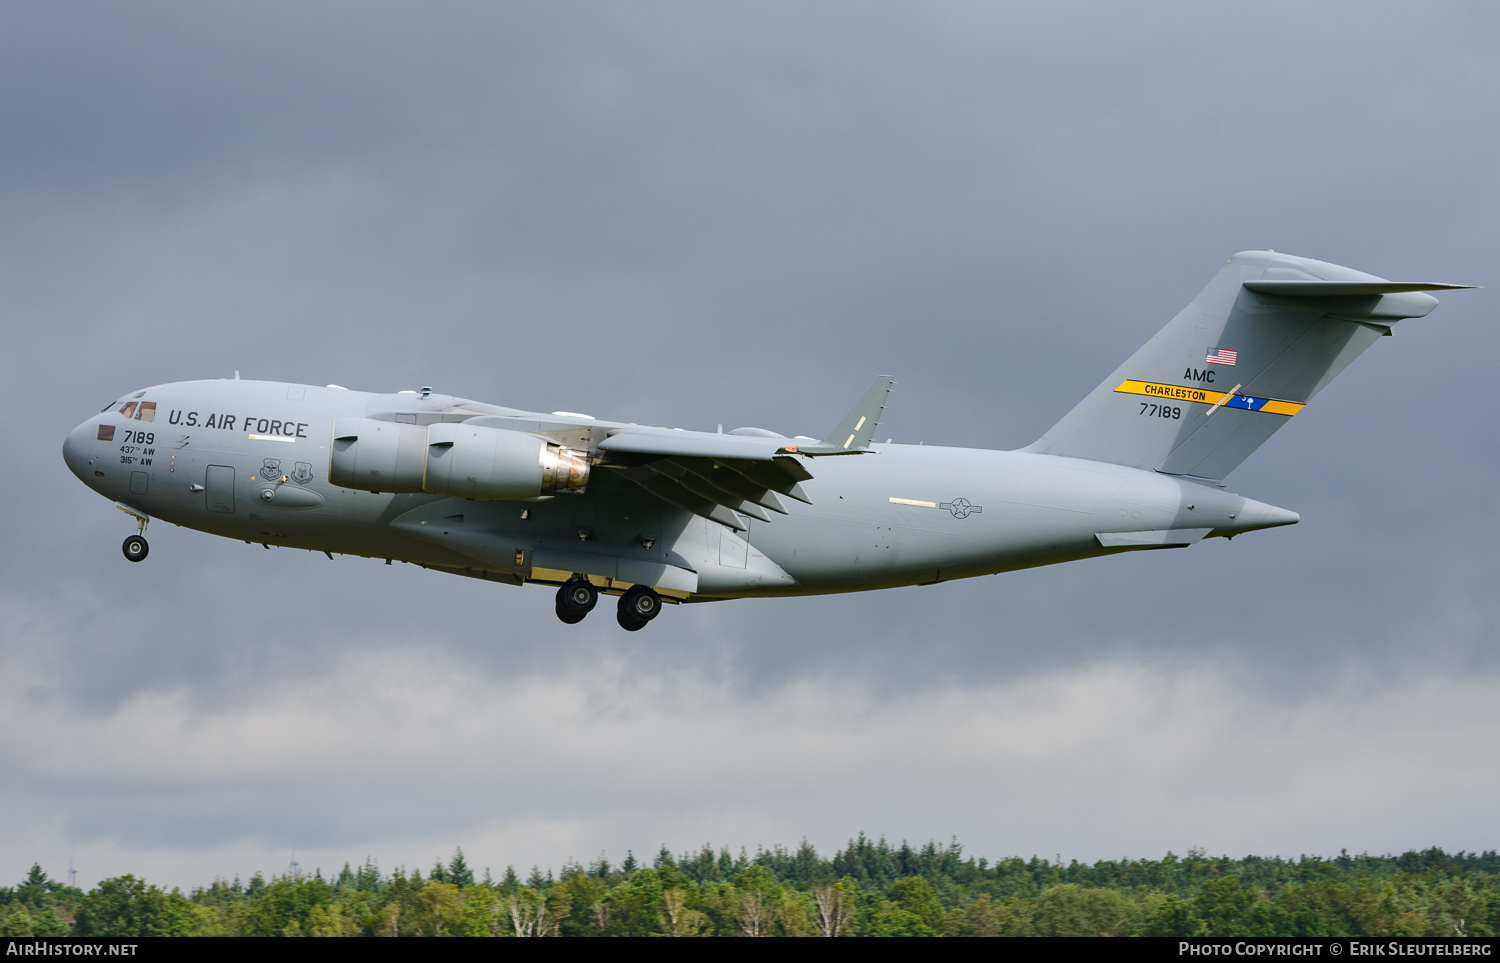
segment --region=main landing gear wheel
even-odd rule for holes
[[[149,546],[145,538],[140,535],[126,537],[122,546],[123,555],[131,562],[140,562],[148,556]]]
[[[596,606],[598,599],[598,589],[585,579],[572,579],[559,588],[556,598],[556,613],[559,619],[567,624],[577,624]]]
[[[621,627],[628,631],[638,631],[659,614],[662,602],[660,596],[649,586],[636,585],[624,592],[619,599],[617,614],[617,620]]]

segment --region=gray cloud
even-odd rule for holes
[[[1485,291],[1445,294],[1440,310],[1378,345],[1230,479],[1233,489],[1303,513],[1299,527],[1194,548],[867,595],[682,607],[629,638],[604,621],[560,630],[543,590],[495,587],[374,562],[271,550],[154,525],[151,561],[128,567],[117,555],[128,522],[74,481],[57,455],[65,431],[130,387],[228,374],[379,389],[431,384],[482,400],[693,428],[747,424],[818,434],[880,370],[900,379],[882,433],[902,441],[1012,448],[1033,440],[1178,309],[1234,250],[1270,246],[1394,277],[1493,283],[1495,15],[1475,7],[1155,8],[848,5],[445,7],[440,16],[402,6],[10,5],[0,12],[0,313],[8,341],[0,372],[20,399],[6,425],[0,650],[8,688],[0,799],[17,829],[0,843],[0,878],[40,859],[55,873],[75,845],[90,875],[134,871],[189,885],[219,872],[274,870],[293,844],[323,858],[426,862],[455,845],[494,865],[718,843],[837,842],[859,830],[918,838],[956,833],[974,850],[1102,857],[1202,846],[1271,852],[1494,846],[1485,821],[1451,797],[1391,796],[1348,823],[1355,774],[1419,767],[1429,782],[1492,795],[1495,768],[1471,748],[1495,723],[1479,691],[1496,673],[1494,442],[1484,365],[1498,348]],[[1153,792],[1129,766],[1182,789],[1202,770],[1224,791]],[[1084,791],[1090,778],[1134,787],[1122,797]],[[1095,701],[1119,712],[1119,730],[1093,715]],[[728,775],[715,739],[739,762]]]

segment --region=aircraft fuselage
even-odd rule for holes
[[[252,543],[385,558],[498,582],[557,584],[556,613],[565,624],[584,619],[603,593],[619,595],[618,623],[630,632],[645,627],[665,602],[845,592],[945,581],[1121,552],[1191,546],[1201,539],[1296,523],[1297,514],[1227,492],[1222,480],[1297,414],[1349,364],[1404,320],[1426,317],[1439,302],[1430,292],[1464,288],[1452,283],[1393,281],[1335,264],[1271,251],[1243,251],[1229,258],[1189,304],[1029,447],[1014,452],[872,443],[894,379],[882,374],[821,440],[752,429],[710,433],[603,421],[570,412],[538,413],[418,391],[380,394],[268,382],[202,381],[162,385],[133,393],[73,430],[63,447],[68,465],[85,483],[137,518],[139,530],[122,548],[132,562],[146,558],[144,527],[150,517]]]
[[[666,598],[684,601],[856,591],[949,580],[1131,550],[1190,545],[1199,539],[1294,523],[1298,516],[1200,482],[1096,461],[1026,452],[876,444],[864,455],[807,459],[814,477],[801,485],[808,500],[782,499],[787,514],[769,513],[770,522],[746,518],[741,532],[658,499],[613,472],[597,450],[597,440],[629,425],[490,406],[432,393],[373,394],[330,387],[225,380],[172,383],[134,393],[74,429],[64,445],[66,463],[91,489],[140,515],[250,543],[390,559],[498,581],[559,584],[583,575],[606,593],[649,582]],[[597,464],[585,489],[526,500],[482,500],[418,492],[395,493],[342,487],[329,481],[335,423],[375,415],[407,424],[485,416],[589,450]]]

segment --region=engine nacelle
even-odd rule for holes
[[[427,454],[427,427],[368,419],[338,419],[334,425],[329,476],[330,483],[341,487],[380,492],[421,492]]]
[[[587,484],[589,468],[586,456],[527,433],[456,423],[433,424],[428,430],[426,468],[423,489],[434,493],[485,500],[508,500],[528,498],[555,491],[580,490]]]
[[[426,427],[367,419],[343,419],[335,422],[329,477],[333,485],[382,492],[423,492],[483,500],[511,500],[531,498],[557,491],[581,491],[588,482],[589,464],[585,453],[565,448],[529,433],[457,423],[439,423]]]

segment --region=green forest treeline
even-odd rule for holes
[[[51,880],[38,865],[18,887],[0,889],[0,936],[725,936],[1129,936],[1491,936],[1500,930],[1500,856],[1495,852],[1450,855],[1438,849],[1381,857],[1341,855],[1338,859],[1185,856],[1095,863],[965,859],[959,845],[892,846],[861,836],[829,859],[807,844],[735,856],[709,848],[675,857],[664,848],[647,867],[632,856],[616,867],[602,857],[588,867],[570,863],[556,876],[534,869],[524,881],[510,868],[501,879],[477,878],[460,852],[426,872],[382,874],[373,860],[325,879],[320,872],[214,883],[183,896],[128,875],[103,881],[89,893]]]

